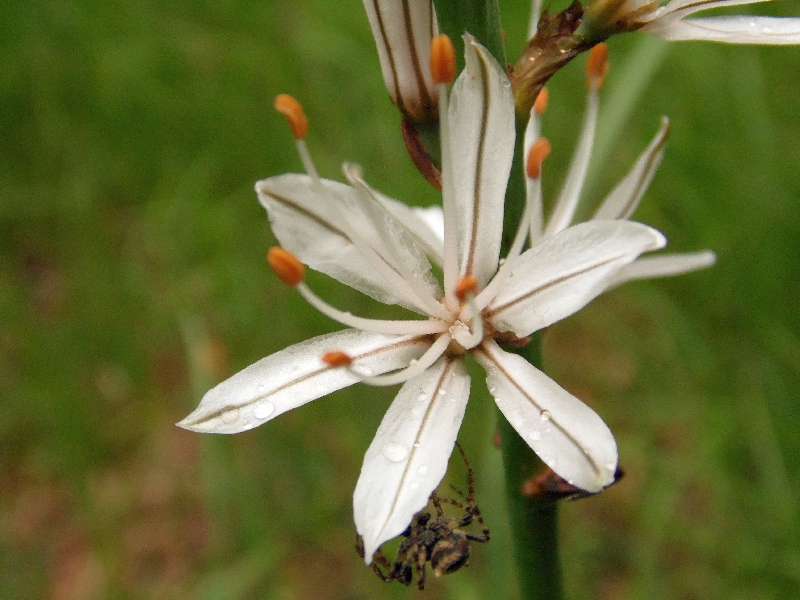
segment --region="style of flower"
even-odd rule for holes
[[[368,187],[356,165],[344,164],[348,185],[320,178],[302,140],[307,127],[301,108],[293,99],[280,96],[276,104],[291,123],[307,174],[285,174],[257,182],[256,190],[282,248],[272,248],[267,257],[275,272],[317,309],[348,327],[344,331],[314,338],[262,359],[206,393],[198,408],[178,425],[199,432],[236,433],[259,425],[284,412],[357,382],[378,385],[403,384],[383,419],[367,452],[353,498],[357,532],[363,537],[366,563],[382,543],[402,533],[444,476],[468,400],[471,382],[463,359],[469,354],[486,369],[488,389],[506,418],[544,462],[569,483],[593,493],[613,482],[618,458],[614,437],[600,416],[520,356],[502,350],[495,338],[519,340],[576,312],[614,283],[620,271],[643,253],[664,247],[664,236],[646,225],[624,220],[598,220],[566,228],[523,251],[529,229],[526,215],[503,263],[499,263],[505,190],[511,167],[515,134],[515,103],[505,71],[473,37],[465,35],[466,68],[448,91],[455,74],[454,49],[445,35],[434,40],[431,64],[439,95],[441,121],[444,237],[443,244],[416,212]],[[384,303],[401,305],[426,318],[381,320],[362,318],[334,308],[314,293],[304,281],[304,263]],[[443,265],[443,289],[432,274],[429,257]]]
[[[438,89],[432,79],[429,67],[431,41],[438,33],[436,17],[431,0],[364,0],[364,4],[378,51],[383,78],[392,99],[406,119],[418,123],[434,120],[438,117]]]
[[[640,29],[663,39],[671,41],[686,40],[703,40],[732,43],[780,45],[800,44],[800,18],[787,18],[740,15],[686,19],[692,14],[714,8],[751,4],[771,0],[671,0],[662,6],[659,0],[592,0],[586,5],[585,18],[590,28],[603,29],[611,33]]]

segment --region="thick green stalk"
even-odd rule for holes
[[[526,483],[545,466],[498,410],[508,507],[519,580],[520,598],[527,600],[560,600],[562,596],[561,571],[559,565],[556,504],[526,493]],[[435,4],[441,31],[455,40],[468,30],[493,53],[502,66],[507,63],[497,0],[436,0]],[[522,167],[524,123],[518,126],[516,152],[506,196],[504,231],[504,253],[507,252],[523,213],[526,199],[524,171]],[[537,367],[541,366],[541,342],[539,336],[534,336],[530,344],[516,351]]]

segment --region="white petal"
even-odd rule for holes
[[[615,287],[629,281],[635,280],[668,277],[684,274],[712,266],[716,261],[716,254],[709,250],[693,253],[670,254],[641,258],[619,270],[610,283],[610,287]]]
[[[489,341],[474,355],[487,372],[487,384],[499,407],[509,422],[544,462],[569,483],[590,492],[598,492],[613,482],[618,459],[617,448],[613,435],[601,418],[591,409],[521,357],[501,350],[494,341]]]
[[[440,267],[443,263],[444,219],[441,206],[419,207],[409,207],[404,203],[393,199],[376,192],[378,199],[399,223],[403,225],[430,259]]]
[[[383,267],[414,280],[431,296],[438,295],[438,284],[430,272],[430,266],[423,251],[399,223],[377,203],[370,212],[366,211],[352,187],[338,182],[322,179],[320,187],[309,176],[297,174],[285,174],[257,182],[256,189],[260,201],[267,210],[274,234],[282,245],[310,267],[326,274],[384,303],[401,305],[420,312],[419,304],[412,301],[404,294],[376,267],[376,259]],[[356,234],[368,247],[366,252],[357,246],[353,239]]]
[[[656,11],[659,14],[667,14],[680,13],[681,16],[686,16],[694,13],[712,9],[713,8],[720,8],[741,5],[753,4],[772,1],[773,0],[671,0],[666,5]]]
[[[364,0],[364,4],[376,42],[384,81],[391,96],[403,112],[408,114],[416,120],[424,120],[436,114],[438,90],[433,83],[430,68],[430,43],[438,28],[430,0],[415,0],[411,2],[394,0]]]
[[[573,226],[546,240],[521,255],[511,276],[488,308],[486,313],[497,331],[511,330],[520,337],[526,336],[578,311],[606,289],[617,271],[637,258],[641,253],[658,249],[664,246],[666,241],[663,235],[650,227],[630,221],[591,221]]]
[[[178,424],[185,429],[201,432],[231,434],[251,429],[289,410],[369,377],[407,366],[410,360],[420,357],[430,345],[428,337],[380,335],[351,329],[317,337],[289,347],[255,363],[218,385],[206,393],[197,409]],[[350,367],[330,367],[321,360],[325,352],[341,350],[355,360]]]
[[[689,19],[683,20],[655,19],[641,29],[667,41],[698,40],[745,44],[780,45],[791,45],[800,44],[800,18],[757,17],[751,16],[722,16],[716,17]]]
[[[668,117],[663,117],[661,127],[654,138],[629,172],[601,203],[593,218],[598,220],[609,219],[627,219],[633,214],[650,183],[661,162],[669,133],[669,121]]]
[[[401,534],[408,526],[413,516],[427,505],[430,494],[443,478],[463,417],[469,394],[470,380],[462,360],[442,358],[423,374],[405,383],[387,412],[366,454],[354,496],[354,515],[357,532],[363,537],[366,563],[370,563],[374,553],[381,544]]]
[[[530,213],[530,241],[531,245],[537,244],[542,237],[544,221],[543,216],[543,204],[541,180],[541,176],[535,179],[526,176],[526,202]],[[528,154],[533,145],[541,136],[541,119],[532,106],[525,133],[524,144],[526,163]],[[534,6],[534,12],[538,15]]]
[[[452,182],[453,190],[444,189],[444,202],[454,202],[459,219],[458,227],[459,267],[461,274],[471,273],[477,278],[480,288],[486,284],[497,269],[502,232],[505,191],[513,157],[515,133],[515,112],[513,95],[505,71],[484,47],[467,34],[465,38],[466,69],[461,73],[453,86],[450,100],[449,113]]]
[[[599,92],[591,86],[587,96],[587,105],[579,139],[576,147],[561,191],[554,207],[553,212],[545,227],[544,238],[549,237],[568,227],[572,221],[581,195],[588,170],[593,147],[599,108]]]

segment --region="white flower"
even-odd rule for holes
[[[403,114],[413,122],[422,122],[436,119],[438,115],[438,90],[432,79],[429,67],[431,41],[438,33],[438,26],[431,0],[364,0],[364,4],[378,51],[384,81],[392,99]]]
[[[529,231],[526,217],[504,262],[499,266],[505,189],[512,162],[515,133],[515,105],[506,72],[475,39],[466,35],[466,67],[449,92],[443,83],[439,89],[442,140],[444,243],[414,211],[366,186],[356,165],[344,165],[349,185],[319,178],[301,140],[297,140],[308,175],[286,174],[258,182],[255,187],[283,249],[273,250],[270,260],[277,272],[319,310],[350,328],[312,339],[264,358],[206,393],[198,408],[178,425],[200,432],[234,433],[257,426],[284,412],[356,382],[383,385],[403,383],[367,451],[354,496],[356,530],[363,536],[367,564],[380,544],[402,533],[444,476],[468,400],[470,381],[463,359],[469,353],[486,369],[488,387],[504,415],[542,460],[569,483],[589,491],[598,491],[613,481],[618,458],[615,439],[601,417],[521,357],[502,350],[493,336],[523,338],[579,310],[613,283],[622,270],[642,253],[664,247],[665,237],[648,226],[624,220],[598,220],[565,229],[522,252]],[[301,261],[385,303],[399,304],[426,317],[399,321],[365,319],[331,307],[304,284]],[[427,255],[443,265],[443,291],[432,274]],[[290,115],[293,109],[283,102],[280,109]],[[299,138],[306,130],[293,127]]]
[[[659,0],[596,0],[587,4],[586,15],[588,20],[608,24],[609,28],[618,28],[624,30],[640,29],[663,39],[671,41],[684,40],[703,40],[733,43],[781,45],[800,44],[800,18],[785,18],[741,15],[686,19],[692,14],[714,8],[751,4],[770,0],[671,0],[661,7]]]
[[[543,90],[541,97],[533,107],[525,135],[527,170],[527,199],[530,218],[530,238],[532,244],[561,232],[572,223],[582,194],[591,159],[599,108],[599,94],[607,68],[607,46],[601,42],[590,51],[587,67],[587,107],[577,145],[561,190],[554,204],[549,219],[544,220],[541,184],[541,157],[536,155],[544,145],[549,149],[549,143],[541,135],[541,116],[547,104],[547,89]],[[635,211],[660,165],[669,133],[669,120],[663,116],[661,128],[628,173],[600,203],[591,220],[628,219]],[[641,258],[619,270],[614,279],[613,287],[626,281],[678,275],[711,266],[717,259],[711,250],[690,253],[670,254]]]

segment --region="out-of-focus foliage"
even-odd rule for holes
[[[251,188],[255,179],[300,168],[289,131],[270,105],[276,93],[289,92],[303,101],[312,125],[308,140],[323,176],[337,177],[342,160],[362,162],[370,184],[409,203],[430,204],[438,197],[415,172],[400,139],[398,117],[386,95],[363,9],[359,0],[277,2],[30,2],[5,6],[0,24],[0,493],[0,598],[339,598],[406,597],[405,588],[381,583],[354,555],[351,498],[362,456],[394,390],[357,387],[310,404],[248,433],[232,437],[200,436],[173,427],[209,386],[266,354],[336,327],[275,280],[262,258],[274,240]],[[713,269],[671,281],[628,284],[546,333],[546,360],[550,374],[599,410],[618,436],[626,479],[599,497],[565,506],[563,513],[565,575],[573,598],[789,598],[800,585],[800,169],[800,49],[664,44],[636,35],[613,41],[601,122],[602,162],[596,166],[587,205],[607,191],[643,148],[664,113],[672,118],[673,133],[664,162],[636,217],[665,231],[674,250],[716,249],[720,261]],[[461,436],[476,471],[479,503],[494,534],[490,544],[476,548],[469,568],[429,584],[429,598],[514,597],[490,405],[477,389]],[[544,178],[554,192],[572,147],[583,107],[582,59],[554,77],[544,127],[554,146]],[[527,3],[504,3],[510,58],[522,46],[527,20]],[[331,301],[363,314],[373,304],[319,277],[312,280]],[[454,458],[452,481],[463,482],[463,466]]]

